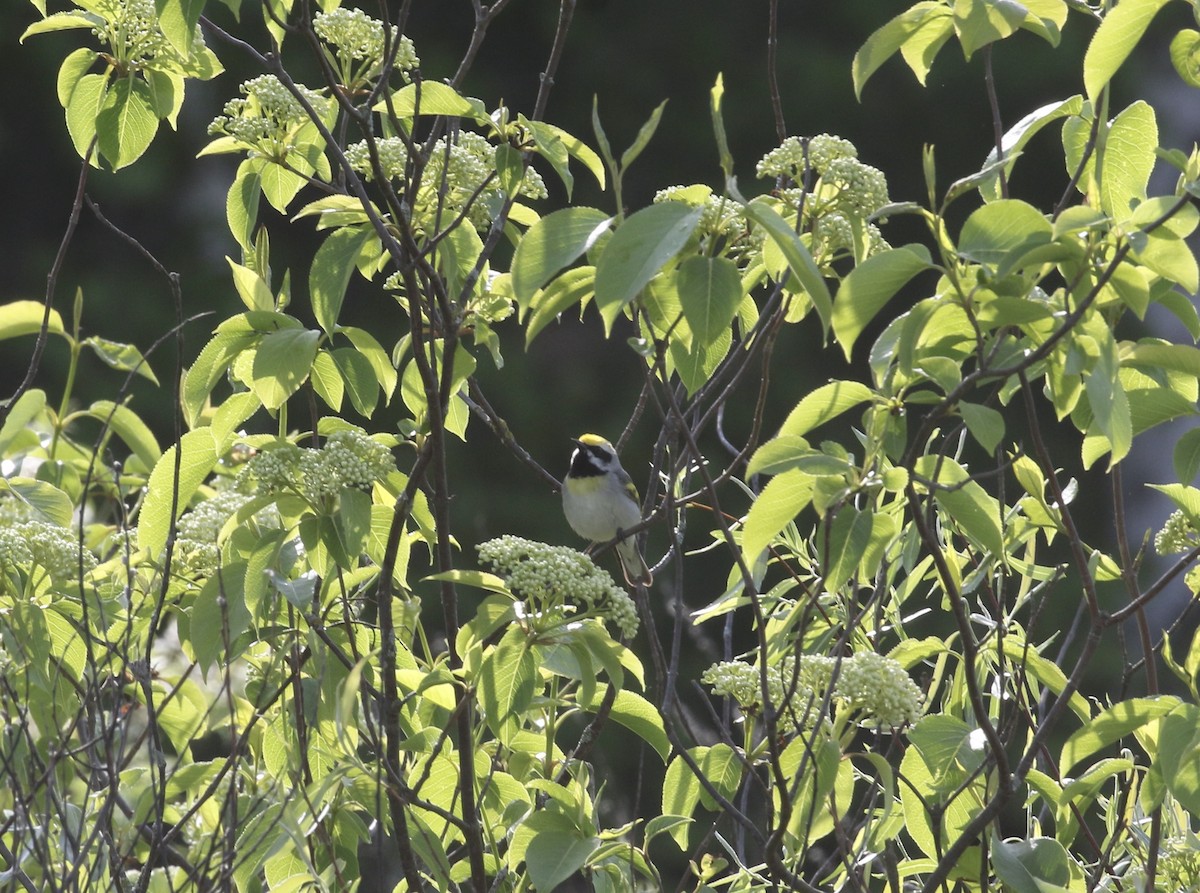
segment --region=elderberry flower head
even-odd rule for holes
[[[244,82],[239,88],[244,98],[231,99],[225,104],[222,115],[214,118],[207,131],[212,135],[227,135],[248,146],[273,156],[286,151],[292,134],[296,128],[309,120],[303,105],[274,75],[263,75]],[[297,85],[299,91],[318,115],[325,115],[329,106],[329,100],[301,85]]]
[[[382,61],[385,53],[385,33],[383,23],[358,9],[338,8],[327,12],[318,13],[313,20],[314,30],[323,41],[336,49],[338,53],[351,59]],[[391,44],[400,43],[395,56],[395,67],[403,71],[415,69],[420,65],[413,43],[408,37],[399,35],[396,26],[391,27]]]
[[[296,493],[311,502],[338,495],[344,488],[364,489],[387,476],[395,467],[391,450],[359,429],[342,429],[330,435],[320,449],[307,449],[288,443],[266,447],[247,463],[243,475],[256,481],[260,493]]]
[[[1196,529],[1189,517],[1181,510],[1176,510],[1171,515],[1157,534],[1154,542],[1156,552],[1160,555],[1166,555],[1185,552],[1200,544],[1200,533]]]
[[[760,249],[765,238],[765,233],[750,227],[743,208],[741,204],[726,197],[715,195],[707,187],[691,186],[673,186],[660,190],[653,198],[654,203],[674,201],[703,209],[696,230],[702,239],[702,248],[707,248],[710,243],[719,242],[724,250],[735,256],[753,253]]]
[[[250,499],[248,495],[231,488],[203,501],[181,516],[177,525],[176,554],[183,567],[195,577],[208,577],[216,573],[219,565],[218,537],[226,522]]]
[[[0,572],[20,572],[28,574],[35,568],[40,568],[50,576],[52,583],[59,586],[68,585],[77,578],[81,566],[85,574],[96,567],[97,561],[91,551],[80,546],[76,533],[70,529],[43,520],[27,520],[17,524],[0,528]]]
[[[570,547],[554,546],[510,535],[506,535],[481,544],[478,548],[480,559],[506,579],[510,591],[528,604],[535,619],[540,613],[557,619],[562,608],[580,604],[585,611],[613,622],[625,637],[630,638],[636,634],[639,622],[634,604],[626,592],[617,585],[609,574],[596,566],[588,556]]]
[[[794,182],[802,182],[806,168],[821,176],[835,160],[846,158],[857,158],[857,149],[847,140],[827,134],[820,134],[807,140],[807,153],[804,139],[794,136],[786,138],[780,146],[767,153],[757,164],[757,174],[759,178],[784,177]]]

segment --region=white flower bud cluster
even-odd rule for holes
[[[331,434],[320,449],[306,449],[290,444],[265,448],[248,463],[242,474],[255,480],[260,493],[296,493],[312,503],[334,496],[347,488],[364,489],[387,476],[396,466],[389,448],[358,429],[344,429]]]
[[[807,158],[805,143],[800,137],[787,137],[780,146],[767,153],[757,164],[757,174],[759,178],[784,177],[798,183],[802,182],[806,167],[819,175],[823,174],[835,160],[857,158],[857,149],[850,141],[828,134],[820,134],[807,140]]]
[[[854,158],[838,158],[831,162],[821,176],[821,183],[827,189],[836,190],[836,195],[832,200],[839,211],[860,217],[868,217],[888,203],[889,199],[886,178],[883,172]]]
[[[1181,510],[1176,510],[1170,516],[1156,535],[1154,543],[1156,552],[1160,555],[1174,554],[1188,551],[1200,544],[1200,536],[1188,516]]]
[[[1191,892],[1200,891],[1200,838],[1189,831],[1188,835],[1172,837],[1161,842],[1158,855],[1158,874],[1155,885],[1156,889]]]
[[[581,604],[585,610],[612,621],[627,639],[636,635],[639,623],[635,605],[626,592],[618,586],[609,574],[600,568],[586,555],[570,547],[555,546],[510,535],[506,535],[483,543],[478,548],[480,559],[505,578],[512,593],[531,605],[535,614],[569,604]]]
[[[194,577],[208,577],[216,573],[219,563],[218,535],[226,523],[251,497],[236,490],[225,490],[200,503],[194,508],[183,514],[178,521],[175,554],[183,567]]]
[[[314,30],[323,41],[336,49],[338,53],[354,60],[373,60],[382,62],[385,51],[385,35],[383,23],[366,15],[364,11],[357,9],[339,8],[331,11],[318,13],[313,20]],[[396,27],[392,25],[391,32],[392,46],[398,40],[400,44],[395,56],[395,67],[404,72],[417,68],[420,63],[411,40],[405,36],[400,36]]]
[[[841,660],[832,698],[847,709],[860,713],[860,724],[896,728],[911,724],[920,717],[923,698],[920,690],[897,661],[873,652],[862,652]],[[833,657],[801,654],[799,672],[790,654],[767,669],[767,687],[772,706],[783,715],[798,719],[793,712],[806,712],[810,699],[823,697],[839,661]],[[717,696],[732,697],[746,714],[755,715],[762,711],[761,680],[758,666],[738,661],[714,663],[702,676],[702,682],[711,686]]]
[[[441,209],[441,225],[447,224],[470,203],[468,217],[476,226],[487,227],[502,198],[499,185],[495,180],[495,147],[481,134],[464,131],[448,144],[445,138],[436,141],[423,174],[413,219],[426,230],[436,225],[435,214]],[[381,169],[389,180],[405,177],[408,155],[404,144],[398,137],[376,140]],[[527,200],[545,198],[548,194],[544,181],[537,171],[530,167],[525,171],[519,192]],[[364,141],[349,146],[346,151],[347,160],[355,170],[369,178],[373,176],[368,149]],[[489,177],[493,178],[486,188],[482,188]]]
[[[81,561],[85,575],[97,566],[97,560],[90,550],[80,547],[76,534],[71,529],[41,520],[29,520],[10,526],[0,527],[0,570],[28,572],[37,566],[47,572],[55,585],[66,585],[77,579]]]
[[[239,90],[246,97],[231,99],[225,104],[222,115],[217,116],[208,127],[210,135],[227,135],[251,147],[273,154],[287,148],[287,142],[294,128],[309,120],[301,102],[274,75],[263,75],[242,83]],[[304,86],[297,85],[298,89],[318,115],[324,115],[328,109],[329,100]]]
[[[173,63],[181,64],[187,61],[166,38],[159,25],[155,0],[102,0],[87,7],[105,20],[104,25],[93,28],[92,34],[112,47],[114,57],[124,64],[136,68],[164,57]],[[193,37],[193,55],[204,50],[205,46],[201,29],[196,25]],[[68,12],[54,15],[69,15]]]
[[[766,234],[750,227],[741,204],[726,197],[709,194],[700,205],[686,191],[692,187],[672,186],[661,190],[653,198],[655,204],[669,201],[676,201],[703,208],[696,231],[707,241],[721,240],[725,251],[735,255],[760,250]]]

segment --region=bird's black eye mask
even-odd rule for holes
[[[599,476],[605,473],[602,467],[607,455],[602,449],[585,444],[578,444],[578,448],[573,455],[570,472],[572,476],[579,477]]]

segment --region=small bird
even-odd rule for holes
[[[604,543],[612,540],[641,522],[640,498],[629,474],[622,468],[615,450],[609,441],[595,434],[584,434],[572,441],[576,444],[562,488],[564,513],[572,529],[581,536],[593,542]],[[652,581],[652,575],[633,537],[620,539],[615,546],[626,580],[630,586],[648,586]]]

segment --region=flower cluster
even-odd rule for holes
[[[0,571],[30,573],[33,568],[40,568],[48,574],[55,585],[67,585],[78,576],[81,562],[85,575],[97,566],[96,558],[88,549],[80,547],[76,534],[71,529],[41,520],[27,520],[16,524],[0,527]]]
[[[504,197],[495,176],[495,149],[485,136],[471,132],[461,132],[449,143],[444,137],[435,143],[424,171],[414,211],[414,220],[420,228],[431,229],[448,223],[465,209],[469,218],[477,227],[487,227]],[[399,137],[376,140],[376,148],[384,175],[388,180],[404,179],[408,162],[408,151]],[[527,199],[540,199],[548,195],[545,184],[538,172],[529,166],[519,187],[520,194]],[[364,141],[347,147],[346,157],[353,168],[368,177],[373,176],[368,147]],[[441,220],[436,219],[440,209]]]
[[[176,63],[186,62],[164,35],[159,25],[155,0],[103,0],[88,7],[105,20],[103,25],[93,28],[93,34],[112,48],[114,57],[126,65],[133,67],[142,66],[164,56]],[[204,49],[203,34],[197,25],[193,38],[193,54]]]
[[[673,201],[703,208],[696,230],[701,238],[701,248],[707,250],[710,244],[719,242],[719,249],[735,256],[756,253],[761,247],[766,235],[762,231],[751,228],[741,204],[726,197],[715,195],[707,186],[672,186],[659,191],[654,197],[654,203]]]
[[[922,693],[903,668],[896,660],[871,652],[862,652],[841,660],[823,655],[800,655],[799,667],[790,654],[767,668],[768,695],[774,708],[800,725],[795,713],[806,713],[811,702],[822,699],[833,681],[832,698],[847,710],[858,713],[860,724],[896,728],[912,724],[921,715]],[[757,714],[763,709],[759,666],[738,661],[714,663],[702,676],[702,681],[711,686],[717,696],[732,697],[746,714]],[[832,681],[836,669],[837,679]]]
[[[759,162],[756,170],[759,178],[782,177],[796,183],[803,182],[805,170],[811,170],[819,175],[824,173],[834,161],[842,159],[853,159],[857,157],[857,149],[849,140],[827,134],[820,134],[805,141],[795,136],[786,138],[780,146],[767,153]]]
[[[1158,876],[1155,883],[1156,888],[1195,893],[1200,890],[1200,839],[1190,832],[1186,836],[1172,837],[1161,842],[1158,857]]]
[[[318,36],[341,55],[354,60],[382,61],[385,53],[385,32],[383,23],[366,15],[361,9],[338,8],[331,11],[318,13],[313,20],[314,29]],[[391,27],[391,45],[400,44],[395,53],[395,67],[402,71],[407,71],[417,68],[420,63],[412,42],[408,37],[399,35],[396,26]]]
[[[1170,516],[1156,535],[1154,543],[1156,552],[1160,555],[1167,555],[1185,552],[1200,545],[1200,534],[1191,520],[1182,510],[1176,510]]]
[[[387,476],[395,467],[394,460],[388,447],[374,440],[360,429],[344,429],[331,434],[320,449],[307,449],[286,443],[264,449],[249,462],[242,474],[256,481],[259,492],[277,493],[296,493],[312,503],[336,495],[346,488],[364,489]]]
[[[530,605],[535,615],[545,612],[554,615],[562,608],[572,604],[582,605],[585,611],[613,622],[625,637],[630,638],[636,634],[639,622],[634,604],[626,592],[617,585],[609,574],[596,566],[588,556],[574,549],[546,544],[514,536],[507,535],[482,543],[478,548],[480,559],[505,578],[511,592]]]
[[[209,577],[216,573],[219,565],[218,537],[226,522],[250,499],[248,495],[233,489],[223,491],[204,501],[181,516],[178,522],[175,553],[182,566],[195,577]]]
[[[263,75],[242,83],[239,90],[245,97],[228,100],[222,113],[211,122],[207,131],[212,135],[227,135],[274,158],[285,153],[296,128],[309,120],[303,105],[274,75]],[[329,100],[303,86],[297,85],[300,93],[319,116],[328,112]]]

